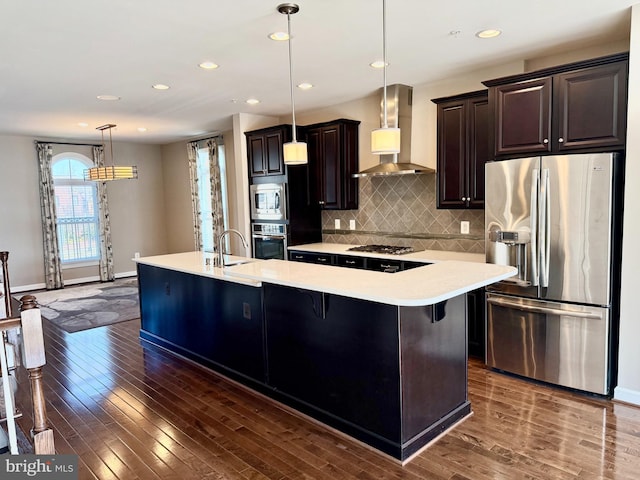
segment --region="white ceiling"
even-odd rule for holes
[[[287,30],[286,16],[277,12],[278,0],[237,0],[233,1],[197,0],[1,0],[0,21],[0,133],[67,139],[98,141],[97,126],[114,122],[114,140],[164,144],[231,127],[231,115],[241,112],[269,115],[287,115],[290,111],[287,43],[268,40],[268,33]],[[638,0],[448,0],[387,0],[388,83],[423,84],[481,68],[629,38],[630,6]],[[366,96],[382,87],[382,71],[369,68],[369,62],[382,58],[382,0],[299,0],[300,12],[292,17],[294,81],[314,83],[315,89],[295,92],[296,111],[305,111]],[[478,39],[474,33],[487,28],[502,29],[502,36],[489,40]],[[204,60],[216,61],[221,68],[208,72],[197,67]],[[117,95],[122,99],[111,103],[95,98],[100,94]],[[160,92],[150,87],[159,82],[172,87]],[[252,107],[243,102],[253,96],[262,102]],[[143,134],[136,130],[141,125],[149,130]],[[82,128],[77,123],[86,122],[90,126]]]

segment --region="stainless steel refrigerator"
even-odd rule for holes
[[[618,190],[616,179],[617,162],[623,162],[618,153],[600,153],[525,158],[486,163],[485,242],[487,262],[518,267],[518,275],[487,288],[486,362],[488,366],[546,382],[602,395],[610,395],[615,381],[616,315],[614,296],[616,254],[620,231],[615,220]]]

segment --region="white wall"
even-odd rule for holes
[[[640,251],[637,244],[640,237],[640,205],[637,194],[640,188],[640,126],[640,3],[632,7],[632,16],[630,50],[628,118],[627,144],[626,153],[625,194],[622,271],[621,306],[619,358],[619,371],[618,386],[615,390],[615,398],[640,405],[640,349],[638,345],[640,338],[640,317],[637,297],[640,290],[640,279],[637,274],[640,270]]]

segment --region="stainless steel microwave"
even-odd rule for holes
[[[252,220],[287,220],[286,183],[267,183],[265,184],[254,184],[250,185],[251,216]]]

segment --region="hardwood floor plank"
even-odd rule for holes
[[[44,375],[48,414],[54,433],[58,452],[79,454],[79,479],[131,479],[264,480],[268,479],[421,480],[557,479],[564,480],[591,479],[627,480],[637,478],[640,467],[640,408],[573,393],[486,369],[478,360],[469,361],[469,396],[474,414],[403,467],[394,460],[207,370],[139,339],[139,321],[130,321],[68,335],[45,321],[46,364]],[[17,423],[26,431],[33,422],[28,407],[28,380],[19,377],[20,393],[16,398],[25,415]]]

